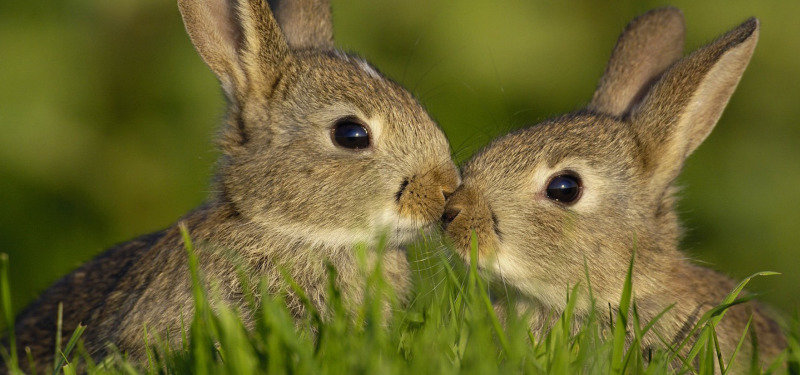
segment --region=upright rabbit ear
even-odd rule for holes
[[[187,31],[199,54],[219,79],[226,94],[231,100],[236,101],[249,85],[268,88],[273,86],[270,83],[279,78],[281,66],[289,55],[289,47],[265,0],[178,0],[178,5]]]
[[[685,29],[683,15],[679,9],[670,7],[653,10],[638,17],[631,21],[618,39],[605,72],[599,83],[598,87],[588,108],[593,111],[618,116],[626,114],[636,102],[642,98],[653,81],[671,65],[683,56],[683,52]]]
[[[653,168],[654,178],[667,185],[677,176],[685,160],[702,142],[710,133],[724,110],[753,54],[758,38],[759,24],[757,19],[751,18],[738,27],[672,66],[652,88],[638,107],[632,111],[630,119],[642,145],[647,164]]]
[[[333,39],[333,30],[331,6],[329,0],[268,0],[269,4],[291,48],[296,50],[312,48],[329,50],[334,48]]]

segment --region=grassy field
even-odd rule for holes
[[[12,262],[11,278],[16,286],[15,307],[20,308],[56,279],[113,244],[165,227],[204,199],[217,153],[212,142],[224,105],[217,82],[190,45],[174,2],[151,0],[65,0],[57,2],[0,0],[0,182],[0,250],[9,254]],[[413,90],[445,130],[460,162],[496,135],[587,104],[620,30],[637,14],[668,3],[661,1],[578,2],[518,1],[481,2],[334,0],[335,32],[338,46],[364,55],[384,73]],[[687,20],[687,50],[701,45],[753,15],[762,19],[761,39],[751,63],[716,130],[689,160],[680,182],[684,187],[680,211],[688,229],[684,244],[689,256],[740,279],[761,269],[781,272],[783,276],[754,281],[751,287],[767,301],[790,313],[800,302],[800,209],[800,126],[800,48],[799,2],[795,1],[680,1],[669,2],[683,9]]]
[[[585,0],[568,2],[522,1],[333,0],[337,46],[364,55],[384,73],[414,91],[441,125],[453,145],[456,160],[462,161],[498,134],[586,105],[619,32],[630,19],[656,6],[673,5],[683,8],[687,21],[687,49],[696,48],[753,15],[761,19],[761,39],[751,63],[716,130],[689,161],[679,182],[684,186],[680,214],[688,229],[683,244],[690,258],[740,279],[762,270],[778,271],[782,275],[755,279],[747,288],[788,315],[800,307],[800,194],[796,194],[800,181],[800,48],[800,2],[789,0],[746,1],[630,0],[608,3]],[[0,0],[0,197],[0,252],[8,254],[11,266],[7,274],[13,287],[9,315],[20,310],[50,283],[113,244],[168,225],[204,199],[217,154],[212,142],[224,105],[217,83],[195,52],[184,31],[175,2],[151,0],[65,0],[57,2]],[[506,329],[507,341],[501,339],[480,299],[447,277],[436,288],[421,276],[421,296],[408,313],[395,317],[388,331],[363,328],[354,336],[337,337],[346,353],[375,353],[369,364],[340,353],[349,369],[392,369],[397,372],[435,367],[445,373],[464,368],[508,368],[503,366],[587,366],[591,362],[608,369],[614,342],[587,344],[595,331],[574,338],[564,333],[550,342],[568,349],[553,353],[545,345],[531,344],[523,330]],[[322,355],[306,329],[290,344],[318,362]],[[175,356],[176,366],[201,366],[203,360],[186,353]],[[252,348],[256,362],[267,361],[265,348]],[[352,329],[345,318],[325,329]],[[257,342],[264,329],[245,337],[250,344]],[[442,276],[446,272],[440,263],[430,266]],[[297,364],[270,364],[288,369]],[[378,345],[368,346],[369,340],[384,340]],[[422,245],[423,254],[437,247]]]
[[[308,314],[296,325],[280,296],[268,295],[263,283],[261,298],[245,292],[255,318],[253,329],[245,328],[237,311],[222,307],[212,309],[213,288],[204,288],[189,234],[183,231],[189,257],[187,268],[192,274],[196,314],[177,335],[181,344],[171,347],[169,338],[151,334],[158,327],[142,327],[142,345],[149,347],[146,364],[130,363],[118,352],[97,363],[82,350],[79,327],[65,347],[56,349],[61,358],[54,364],[53,374],[72,374],[82,370],[92,374],[374,374],[507,374],[511,373],[546,374],[602,373],[613,374],[725,374],[739,353],[724,358],[718,354],[714,326],[724,317],[725,307],[741,302],[736,296],[751,278],[746,279],[716,308],[703,315],[688,336],[698,338],[695,343],[682,342],[669,351],[642,348],[641,339],[654,323],[639,321],[629,269],[619,307],[614,316],[591,315],[574,331],[573,314],[576,293],[591,293],[591,282],[564,291],[568,306],[557,319],[551,331],[542,337],[535,337],[525,325],[523,317],[512,315],[505,319],[494,312],[487,288],[475,268],[452,267],[438,241],[426,240],[410,251],[418,293],[409,307],[399,306],[381,276],[379,266],[370,272],[364,267],[364,283],[369,291],[362,306],[349,310],[334,283],[329,286],[330,299],[325,311],[316,310],[307,300]],[[797,373],[800,369],[800,347],[795,334],[790,337],[790,348],[766,368],[751,365],[749,373]],[[7,256],[0,257],[0,284],[4,319],[11,319]],[[22,374],[26,371],[17,367],[19,353],[6,353],[1,353],[14,374]],[[393,313],[387,317],[384,307],[387,302],[394,306]],[[758,363],[758,357],[744,358],[744,363]],[[302,296],[304,292],[295,286],[292,291]],[[473,265],[478,249],[473,245]],[[297,285],[287,278],[287,285]]]

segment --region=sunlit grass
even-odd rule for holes
[[[142,345],[147,346],[147,362],[140,364],[129,363],[118,351],[97,364],[87,356],[79,340],[83,327],[74,332],[65,348],[54,348],[58,355],[51,374],[70,374],[83,371],[93,374],[348,374],[356,373],[397,374],[415,373],[456,374],[571,374],[578,373],[643,374],[692,373],[701,374],[725,373],[733,358],[720,357],[714,329],[728,307],[746,301],[737,298],[742,289],[754,275],[741,282],[720,305],[703,316],[690,335],[699,338],[686,350],[687,340],[673,350],[644,350],[641,339],[653,326],[653,322],[639,321],[631,278],[632,260],[618,309],[612,317],[591,314],[575,329],[575,294],[591,292],[591,282],[565,290],[566,307],[549,332],[541,337],[534,336],[524,323],[524,317],[497,315],[486,284],[476,268],[477,247],[473,244],[471,267],[450,264],[446,250],[436,240],[427,240],[409,250],[418,292],[409,306],[401,307],[381,276],[380,266],[368,271],[364,262],[366,294],[363,304],[355,309],[347,307],[342,295],[333,282],[336,270],[329,265],[328,303],[324,312],[316,309],[292,280],[285,277],[290,289],[304,300],[307,315],[299,322],[288,312],[281,295],[270,295],[263,280],[257,289],[243,284],[249,311],[240,311],[224,306],[211,308],[214,297],[213,283],[204,283],[188,233],[183,228],[196,312],[178,332],[168,332],[165,338],[155,334],[156,327],[142,327]],[[788,350],[767,371],[797,373],[800,348],[797,337],[798,320],[794,319]],[[8,277],[8,257],[0,258],[0,287],[3,316],[8,323],[12,318]],[[19,355],[13,346],[2,355],[12,374],[27,373],[19,365]],[[253,326],[244,324],[240,314],[253,314]],[[169,335],[180,335],[180,345],[174,347]],[[387,302],[392,306],[393,314],[385,315]],[[15,335],[11,330],[7,337],[12,344]],[[362,256],[366,249],[356,249]]]

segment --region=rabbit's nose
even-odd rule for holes
[[[445,201],[452,195],[454,191],[451,189],[446,188],[442,188],[442,194],[445,200]]]
[[[444,212],[441,219],[442,225],[443,230],[446,230],[448,225],[461,213],[461,209],[459,208],[452,207],[448,207]]]

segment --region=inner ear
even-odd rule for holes
[[[244,75],[239,60],[238,51],[241,43],[242,31],[236,19],[235,10],[229,1],[221,0],[196,1],[191,0],[178,0],[178,5],[186,30],[196,49],[204,61],[219,79],[227,96],[232,99],[235,88],[244,82]]]
[[[292,56],[286,41],[266,2],[262,0],[177,0],[188,33],[200,55],[206,63],[218,77],[229,101],[241,106],[247,92],[256,90],[269,93],[286,70],[285,64]]]
[[[672,66],[653,87],[638,107],[633,110],[630,119],[648,166],[652,168],[653,179],[659,186],[666,186],[676,178],[683,166],[685,160],[702,142],[714,128],[736,87],[754,51],[758,37],[758,20],[752,19]]]

